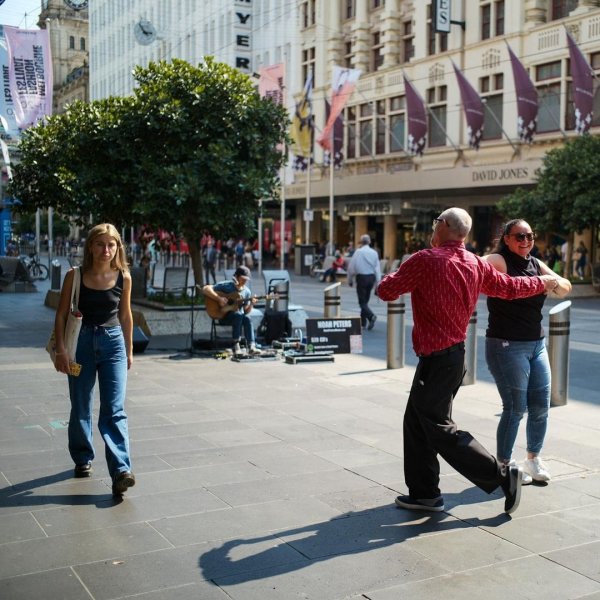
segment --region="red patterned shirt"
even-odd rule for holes
[[[491,265],[466,249],[462,241],[446,241],[440,247],[419,251],[402,264],[397,271],[384,277],[377,288],[377,294],[384,301],[396,300],[401,294],[410,293],[414,322],[412,339],[415,353],[421,357],[464,341],[468,324],[480,293],[509,300],[536,295],[545,292],[544,282],[538,277],[512,277],[498,271]]]

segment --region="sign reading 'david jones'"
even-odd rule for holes
[[[315,351],[332,351],[337,354],[346,353],[362,353],[362,339],[360,317],[354,318],[310,318],[306,319],[306,332],[307,344],[312,346]]]

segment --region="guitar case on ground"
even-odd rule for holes
[[[290,337],[292,332],[292,325],[287,311],[282,311],[266,310],[257,331],[258,336],[264,339],[265,344],[270,345],[274,341],[283,338]]]

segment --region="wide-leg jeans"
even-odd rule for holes
[[[452,405],[465,373],[464,358],[464,348],[444,355],[420,358],[414,377],[404,417],[404,465],[405,481],[411,497],[418,499],[431,499],[440,496],[439,481],[440,470],[438,454],[458,472],[487,493],[491,493],[501,484],[502,474],[498,461],[468,432],[459,430],[452,418]]]
[[[486,360],[490,371],[495,380],[502,400],[503,408],[497,431],[497,457],[501,460],[510,461],[522,416],[527,412],[526,436],[527,442],[527,451],[534,454],[539,454],[542,448],[547,428],[548,412],[550,403],[551,375],[548,356],[544,339],[529,341],[511,341],[494,338],[486,338]]]
[[[69,384],[71,408],[68,432],[70,454],[76,465],[92,462],[95,456],[93,444],[93,413],[94,391],[97,376],[100,401],[98,427],[105,444],[105,453],[109,474],[113,477],[118,473],[131,470],[127,415],[124,408],[127,378],[127,357],[121,326],[110,327],[82,326],[77,346],[76,361],[82,367],[79,377],[69,376]]]

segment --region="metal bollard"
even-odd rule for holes
[[[391,369],[404,368],[405,331],[405,306],[404,297],[402,294],[397,300],[388,303],[387,314],[387,368]]]
[[[461,385],[473,385],[476,381],[476,370],[477,348],[477,311],[474,311],[471,316],[467,330],[467,336],[465,342],[465,360],[466,372]]]
[[[273,304],[273,310],[277,312],[288,312],[289,294],[289,281],[285,280],[282,280],[278,282],[271,285],[269,291],[275,294],[275,298]]]
[[[336,282],[324,288],[324,318],[341,318],[341,299],[340,292],[341,282]]]
[[[51,290],[61,290],[61,263],[56,259],[51,262]]]
[[[548,350],[551,373],[551,407],[567,405],[568,385],[569,361],[570,315],[571,301],[564,301],[552,308],[549,312],[549,331]]]

